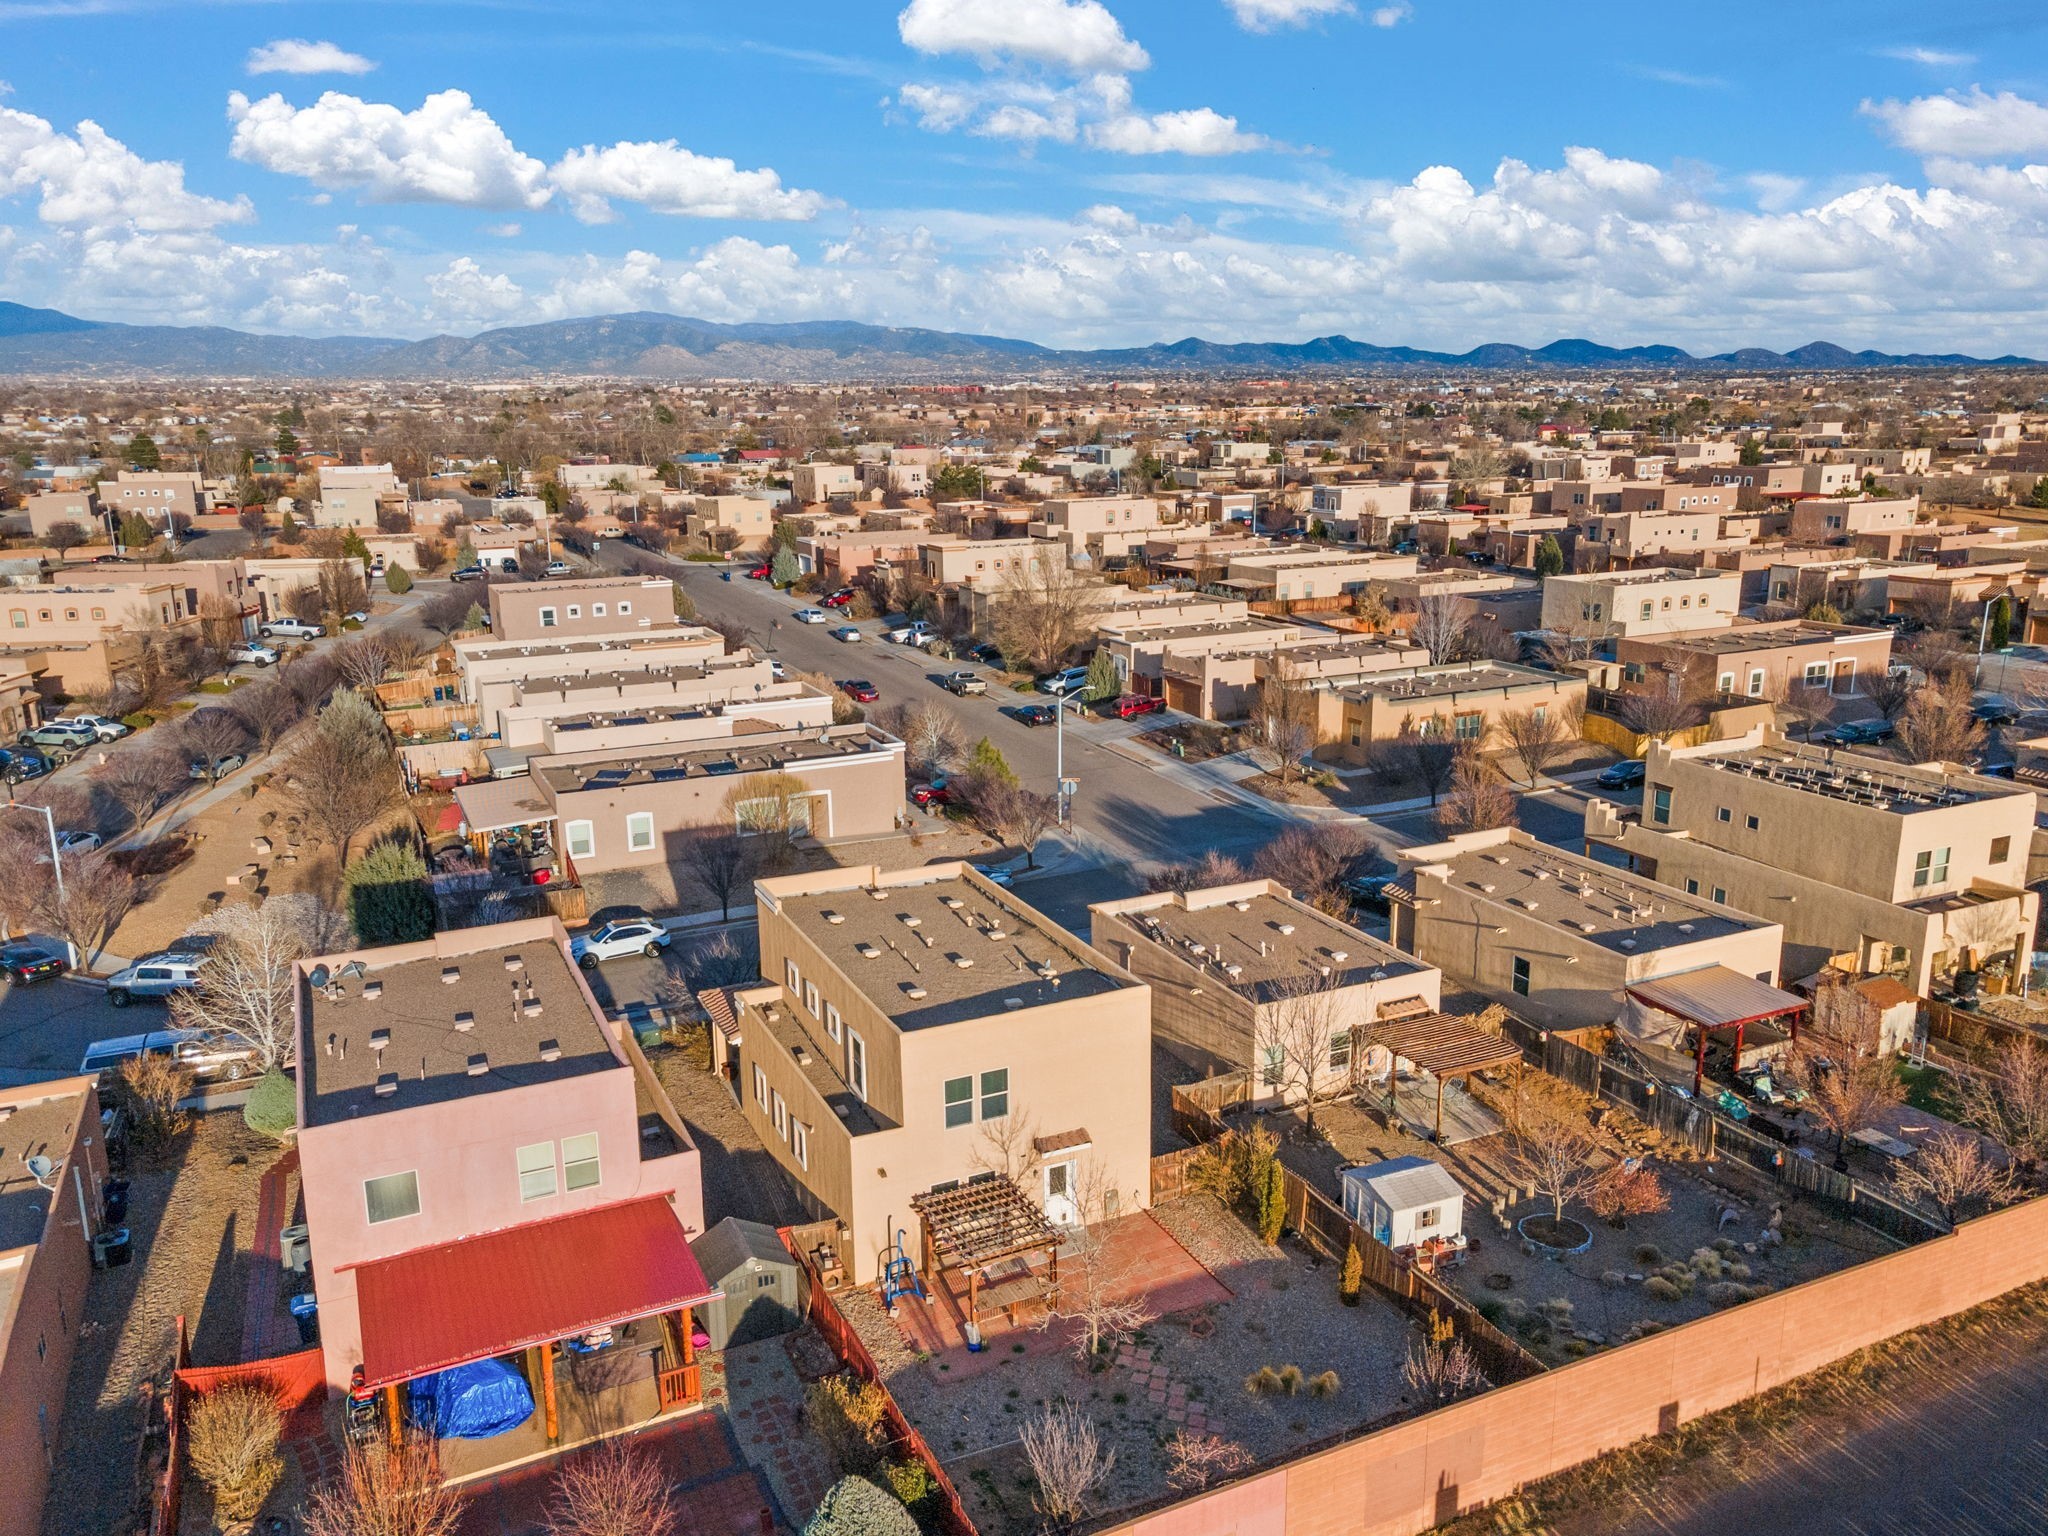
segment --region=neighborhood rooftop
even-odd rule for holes
[[[699,749],[670,751],[630,749],[592,755],[588,760],[569,761],[557,756],[536,763],[535,771],[557,794],[593,790],[612,790],[627,786],[779,771],[793,766],[896,750],[901,744],[873,727],[856,724],[789,733],[773,741],[750,736],[743,743],[727,739]],[[611,724],[626,723],[613,716]]]
[[[1139,935],[1176,948],[1190,963],[1217,974],[1219,983],[1256,1002],[1272,1001],[1296,987],[1345,986],[1424,972],[1429,968],[1384,942],[1308,907],[1242,887],[1243,894],[1189,908],[1183,895],[1144,906],[1142,898],[1112,915]]]
[[[1703,756],[1697,759],[1717,769],[1819,795],[1904,814],[2032,793],[2009,782],[1966,772],[1947,773],[1894,763],[1886,759],[1784,740]]]
[[[584,1075],[619,1065],[566,954],[541,933],[514,945],[466,953],[427,954],[381,965],[322,962],[328,985],[314,986],[312,969],[303,969],[299,983],[305,1028],[297,1068],[308,1122],[315,1125]]]
[[[37,1155],[49,1156],[60,1168],[69,1154],[77,1117],[84,1099],[76,1083],[70,1091],[48,1097],[0,1103],[0,1253],[39,1242],[53,1195],[40,1186],[24,1159]],[[0,1319],[5,1316],[4,1291],[0,1291]]]

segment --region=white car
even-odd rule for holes
[[[787,670],[784,664],[778,659],[770,658],[771,676],[778,681],[787,680]]]
[[[843,643],[851,643],[862,639],[861,631],[853,625],[842,625],[830,631],[831,637]]]
[[[266,637],[277,637],[307,639],[324,637],[327,632],[324,625],[288,618],[266,622],[259,627],[259,633]]]
[[[274,648],[253,642],[244,642],[228,649],[227,658],[232,663],[245,663],[260,667],[266,667],[276,664],[280,656]]]
[[[895,643],[922,646],[931,644],[938,636],[930,624],[924,621],[917,621],[891,629],[887,633],[887,639]]]
[[[122,721],[103,716],[87,714],[67,718],[91,729],[98,740],[104,742],[115,741],[132,733],[132,728]]]
[[[56,838],[59,852],[66,855],[87,853],[99,849],[102,845],[102,838],[98,833],[84,830],[61,831]]]
[[[613,920],[595,933],[573,939],[570,947],[572,957],[583,970],[593,970],[604,960],[637,954],[653,957],[670,944],[671,936],[664,927],[648,918]]]
[[[352,622],[360,626],[367,623],[370,614],[363,610],[356,610],[346,615],[346,622]]]
[[[827,624],[832,616],[825,610],[813,607],[807,607],[795,611],[794,618],[798,622],[810,625]]]

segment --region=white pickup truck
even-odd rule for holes
[[[885,636],[890,642],[919,646],[927,646],[937,639],[937,632],[927,621],[917,621],[888,629]]]
[[[292,618],[282,618],[264,623],[259,628],[260,634],[266,637],[278,637],[300,639],[320,638],[326,634],[325,626]]]

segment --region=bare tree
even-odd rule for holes
[[[1504,713],[1495,721],[1500,733],[1522,766],[1528,786],[1534,788],[1546,772],[1561,758],[1578,735],[1583,709],[1575,701],[1564,704],[1540,705]]]
[[[738,834],[758,840],[761,862],[772,868],[785,866],[794,856],[796,840],[810,833],[812,794],[801,778],[785,772],[775,771],[748,775],[731,786],[723,805]]]
[[[1444,593],[1431,593],[1418,600],[1415,622],[1411,632],[1412,638],[1426,650],[1432,665],[1442,664],[1455,658],[1461,651],[1470,623],[1470,605],[1465,599]]]
[[[1212,849],[1190,861],[1162,866],[1147,877],[1147,890],[1185,892],[1238,883],[1247,878],[1247,870],[1236,859]]]
[[[705,627],[720,635],[724,642],[728,654],[737,654],[749,648],[754,641],[754,630],[744,622],[735,619],[706,615],[698,621]]]
[[[418,629],[408,627],[385,631],[374,643],[381,644],[386,654],[388,671],[409,674],[435,650],[434,644]]]
[[[304,1523],[308,1536],[456,1536],[466,1502],[462,1493],[442,1481],[432,1438],[417,1433],[408,1433],[395,1448],[374,1443],[350,1444],[338,1476],[313,1490],[305,1509]]]
[[[1834,1136],[1840,1164],[1850,1136],[1875,1124],[1886,1111],[1904,1100],[1904,1088],[1891,1058],[1883,1053],[1880,1012],[1852,979],[1830,971],[1814,992],[1813,1023],[1784,1060],[1784,1076],[1808,1093],[1807,1111]]]
[[[1052,672],[1065,663],[1091,628],[1087,621],[1087,598],[1092,584],[1070,567],[1063,550],[1048,550],[1014,562],[994,603],[992,618],[995,639],[1006,656],[1022,659],[1038,673]]]
[[[297,694],[283,681],[273,679],[238,690],[232,708],[243,719],[262,750],[268,753],[303,716],[304,708]]]
[[[1375,771],[1395,782],[1413,781],[1425,787],[1433,807],[1450,778],[1457,759],[1457,745],[1448,720],[1441,715],[1418,721],[1412,719],[1404,721],[1396,737],[1374,745],[1371,756]]]
[[[1930,1200],[1940,1211],[1944,1220],[1952,1226],[1964,1211],[1999,1205],[2016,1196],[2019,1186],[2012,1170],[1989,1156],[1981,1137],[1952,1128],[1939,1131],[1918,1144],[1915,1155],[1898,1166],[1893,1177],[1894,1187],[1909,1198]]]
[[[1019,1438],[1038,1486],[1035,1507],[1055,1531],[1068,1531],[1078,1524],[1089,1514],[1091,1494],[1108,1478],[1116,1462],[1115,1450],[1104,1445],[1092,1421],[1076,1406],[1062,1401],[1047,1407],[1021,1427]],[[313,1536],[338,1536],[338,1533],[315,1532]]]
[[[1302,762],[1318,743],[1317,703],[1293,659],[1284,651],[1275,651],[1267,661],[1252,715],[1253,732],[1265,757],[1283,786],[1302,774]]]
[[[680,1522],[666,1476],[652,1456],[629,1441],[611,1438],[576,1454],[562,1464],[543,1524],[547,1536],[672,1536]]]
[[[1700,722],[1705,701],[1700,697],[1691,674],[1681,663],[1664,667],[1639,690],[1628,693],[1623,708],[1625,723],[1638,734],[1663,739],[1678,731],[1691,728]]]
[[[1350,906],[1341,884],[1357,851],[1346,840],[1323,826],[1292,825],[1259,849],[1254,859],[1252,873],[1288,888],[1303,902],[1341,918]]]
[[[1996,1139],[2023,1169],[2033,1170],[2048,1158],[2048,1048],[2030,1037],[2016,1037],[1992,1049],[1989,1060],[1980,1071],[1955,1073],[1950,1079],[1962,1120]]]
[[[335,645],[327,653],[341,680],[348,687],[367,692],[381,681],[389,665],[389,653],[382,641],[372,636],[358,634]]]
[[[310,895],[275,895],[260,906],[224,906],[193,931],[213,936],[195,986],[171,995],[170,1016],[180,1027],[206,1030],[251,1049],[266,1072],[289,1062],[295,1045],[294,969],[298,960],[342,946],[348,937],[341,918]]]
[[[345,867],[354,837],[392,811],[402,799],[402,789],[387,735],[373,707],[351,689],[337,693],[300,735],[285,764],[289,797],[308,825],[326,836],[335,847],[338,864]]]
[[[1252,1456],[1243,1446],[1212,1433],[1195,1433],[1179,1427],[1165,1444],[1169,1486],[1181,1492],[1199,1492],[1218,1479],[1233,1476],[1248,1469],[1254,1464]]]
[[[474,600],[464,585],[451,585],[448,590],[436,594],[424,601],[416,611],[419,622],[445,636],[450,635],[463,628],[466,617]]]
[[[133,825],[139,829],[156,810],[189,782],[187,768],[177,754],[166,747],[137,746],[110,755],[107,761],[92,770],[91,779],[115,799],[128,814]]]
[[[751,844],[734,828],[714,827],[699,831],[684,840],[677,859],[709,896],[719,902],[722,921],[729,921],[734,898],[747,888],[752,876],[753,860]]]
[[[1596,1144],[1587,1127],[1562,1112],[1532,1114],[1525,1118],[1509,1160],[1516,1182],[1535,1190],[1550,1204],[1553,1221],[1562,1221],[1565,1206],[1589,1192],[1601,1175],[1594,1163]]]
[[[65,858],[61,893],[47,866],[37,866],[41,876],[34,908],[38,923],[63,936],[88,958],[96,956],[134,905],[138,894],[137,878],[102,849]]]
[[[1965,763],[1984,745],[1985,727],[1973,714],[1971,691],[1967,676],[1958,674],[1945,683],[1930,683],[1915,691],[1895,722],[1898,744],[1912,763],[1938,762]]]
[[[1055,798],[991,776],[978,788],[974,798],[975,809],[991,833],[1025,853],[1028,867],[1035,868],[1035,847],[1058,822],[1058,803]]]
[[[1487,1381],[1475,1355],[1463,1340],[1433,1338],[1424,1343],[1411,1346],[1403,1369],[1404,1382],[1427,1403],[1442,1405],[1487,1387]]]
[[[240,605],[212,593],[200,597],[197,649],[209,672],[224,672],[228,665],[228,652],[243,641],[243,615]]]
[[[1278,1090],[1284,1101],[1302,1103],[1309,1128],[1314,1129],[1316,1104],[1349,1087],[1349,1071],[1332,1063],[1333,1044],[1349,1045],[1344,1016],[1341,974],[1333,969],[1330,975],[1310,973],[1276,984],[1255,1013],[1254,1045],[1262,1084]]]
[[[1452,767],[1450,782],[1435,815],[1439,829],[1448,835],[1496,829],[1516,824],[1516,795],[1495,765],[1476,746],[1467,743],[1458,749]]]
[[[233,708],[211,707],[197,710],[187,717],[178,732],[179,746],[191,757],[193,764],[203,767],[209,783],[217,782],[220,776],[220,765],[228,757],[241,754],[248,745],[249,728],[247,723]]]
[[[1862,680],[1863,692],[1887,723],[1894,723],[1907,706],[1917,688],[1910,671],[1904,669],[1889,670],[1873,674]]]
[[[968,742],[956,715],[944,705],[920,701],[907,707],[902,714],[900,735],[912,762],[924,775],[947,771],[956,765],[966,750]]]

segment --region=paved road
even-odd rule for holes
[[[101,985],[65,977],[26,986],[0,983],[0,1087],[75,1074],[87,1046],[97,1040],[165,1027],[166,1009],[162,1003],[138,1001],[125,1009],[112,1008]]]

